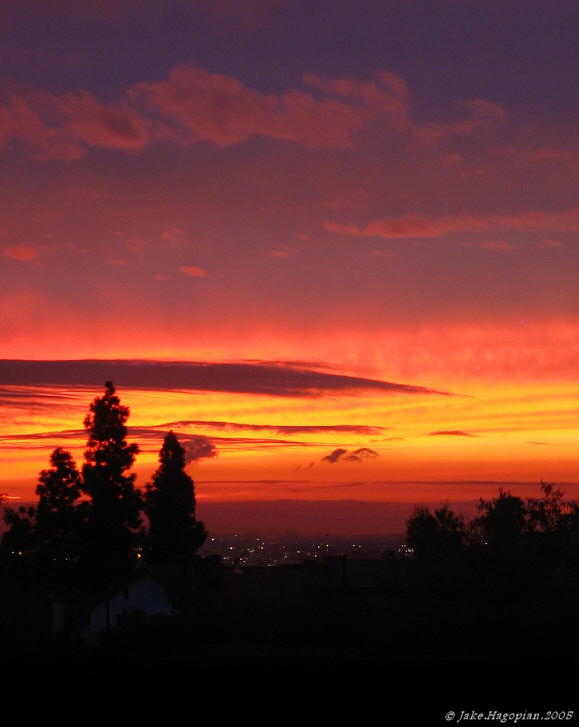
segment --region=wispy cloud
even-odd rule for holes
[[[185,452],[186,463],[193,463],[217,457],[220,451],[236,452],[240,450],[244,452],[278,449],[317,447],[324,446],[315,442],[263,436],[210,436],[202,434],[193,434],[182,430],[153,425],[151,426],[128,426],[128,438],[139,445],[141,453],[159,453],[165,435],[169,429],[173,430]],[[21,432],[13,435],[0,435],[0,444],[3,450],[49,451],[58,446],[78,450],[86,446],[87,434],[83,428],[66,430]]]
[[[457,121],[442,123],[428,123],[415,127],[415,133],[420,142],[430,146],[438,144],[443,140],[453,136],[469,136],[482,129],[495,127],[507,123],[507,113],[499,104],[481,99],[476,99],[471,101],[461,102],[457,104],[460,110],[466,110],[465,117]]]
[[[181,266],[179,269],[181,273],[182,273],[188,277],[206,277],[207,273],[205,269],[197,266]]]
[[[58,446],[73,447],[83,444],[86,440],[86,431],[83,429],[72,429],[68,430],[64,430],[44,432],[22,432],[12,435],[0,435],[0,441],[3,449],[51,449],[59,443]]]
[[[561,444],[553,443],[554,442],[536,441],[529,441],[526,443],[535,446],[552,446],[557,447],[562,446]]]
[[[360,237],[376,237],[386,239],[413,238],[437,238],[451,233],[466,232],[477,233],[496,230],[516,230],[520,231],[549,230],[574,231],[579,230],[579,207],[559,212],[524,211],[507,215],[477,215],[465,213],[434,218],[418,215],[407,215],[399,217],[389,217],[369,222],[365,227],[326,220],[323,225],[327,231],[338,235]]]
[[[16,245],[5,248],[4,253],[5,257],[25,262],[38,259],[38,253],[36,248],[30,245],[24,244],[18,244]]]
[[[477,436],[468,432],[460,430],[440,430],[436,431],[430,432],[429,436],[450,436],[469,437],[473,437]]]
[[[175,227],[174,228],[161,232],[161,240],[165,243],[172,246],[185,247],[190,245],[191,241],[184,232],[184,231],[179,228]]]
[[[353,424],[317,425],[278,425],[251,423],[243,423],[219,421],[187,420],[158,424],[159,429],[168,429],[176,427],[200,427],[220,430],[247,431],[273,431],[279,434],[289,435],[302,434],[326,434],[330,433],[353,434],[367,436],[377,435],[385,431],[386,427]]]

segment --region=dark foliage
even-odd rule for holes
[[[151,481],[146,487],[145,500],[145,512],[148,518],[148,533],[146,539],[145,557],[153,562],[188,559],[202,546],[207,534],[203,524],[195,519],[196,500],[193,481],[185,470],[185,452],[172,430],[165,437],[159,456],[160,464]]]
[[[88,438],[82,475],[82,491],[91,498],[82,556],[89,567],[96,568],[96,564],[100,563],[100,571],[106,579],[120,574],[129,567],[134,551],[138,544],[138,529],[141,524],[142,494],[134,487],[135,475],[129,471],[139,450],[137,443],[127,443],[127,421],[130,410],[122,404],[111,381],[105,383],[105,392],[103,396],[95,398],[91,404],[84,423]]]

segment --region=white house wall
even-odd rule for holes
[[[145,576],[110,594],[107,599],[102,600],[91,609],[89,617],[88,633],[93,636],[101,632],[108,626],[115,627],[118,616],[125,611],[139,610],[148,615],[170,615],[173,611],[166,601],[165,586],[147,576]]]

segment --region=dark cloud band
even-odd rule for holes
[[[460,430],[440,430],[431,432],[430,431],[430,436],[451,436],[468,437],[472,437],[477,436],[468,432]]]
[[[112,380],[117,387],[137,389],[207,391],[292,397],[306,397],[327,394],[343,394],[365,391],[416,394],[449,394],[424,387],[326,372],[307,365],[279,362],[232,362],[220,363],[148,361],[143,360],[0,360],[0,386],[37,386],[44,385],[85,387],[103,387],[105,380]]]

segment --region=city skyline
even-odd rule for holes
[[[131,0],[52,4],[24,0],[1,5],[0,145],[3,191],[0,197],[0,493],[32,500],[37,479],[55,446],[71,449],[80,465],[86,438],[82,423],[88,407],[110,379],[130,411],[129,437],[142,448],[134,467],[141,486],[154,470],[163,436],[172,428],[187,452],[199,503],[291,500],[414,503],[471,501],[496,494],[496,484],[507,483],[517,495],[535,495],[540,481],[556,482],[571,499],[579,495],[579,388],[576,381],[579,344],[576,70],[577,6],[570,2],[333,2],[215,2],[176,0],[154,5]]]

